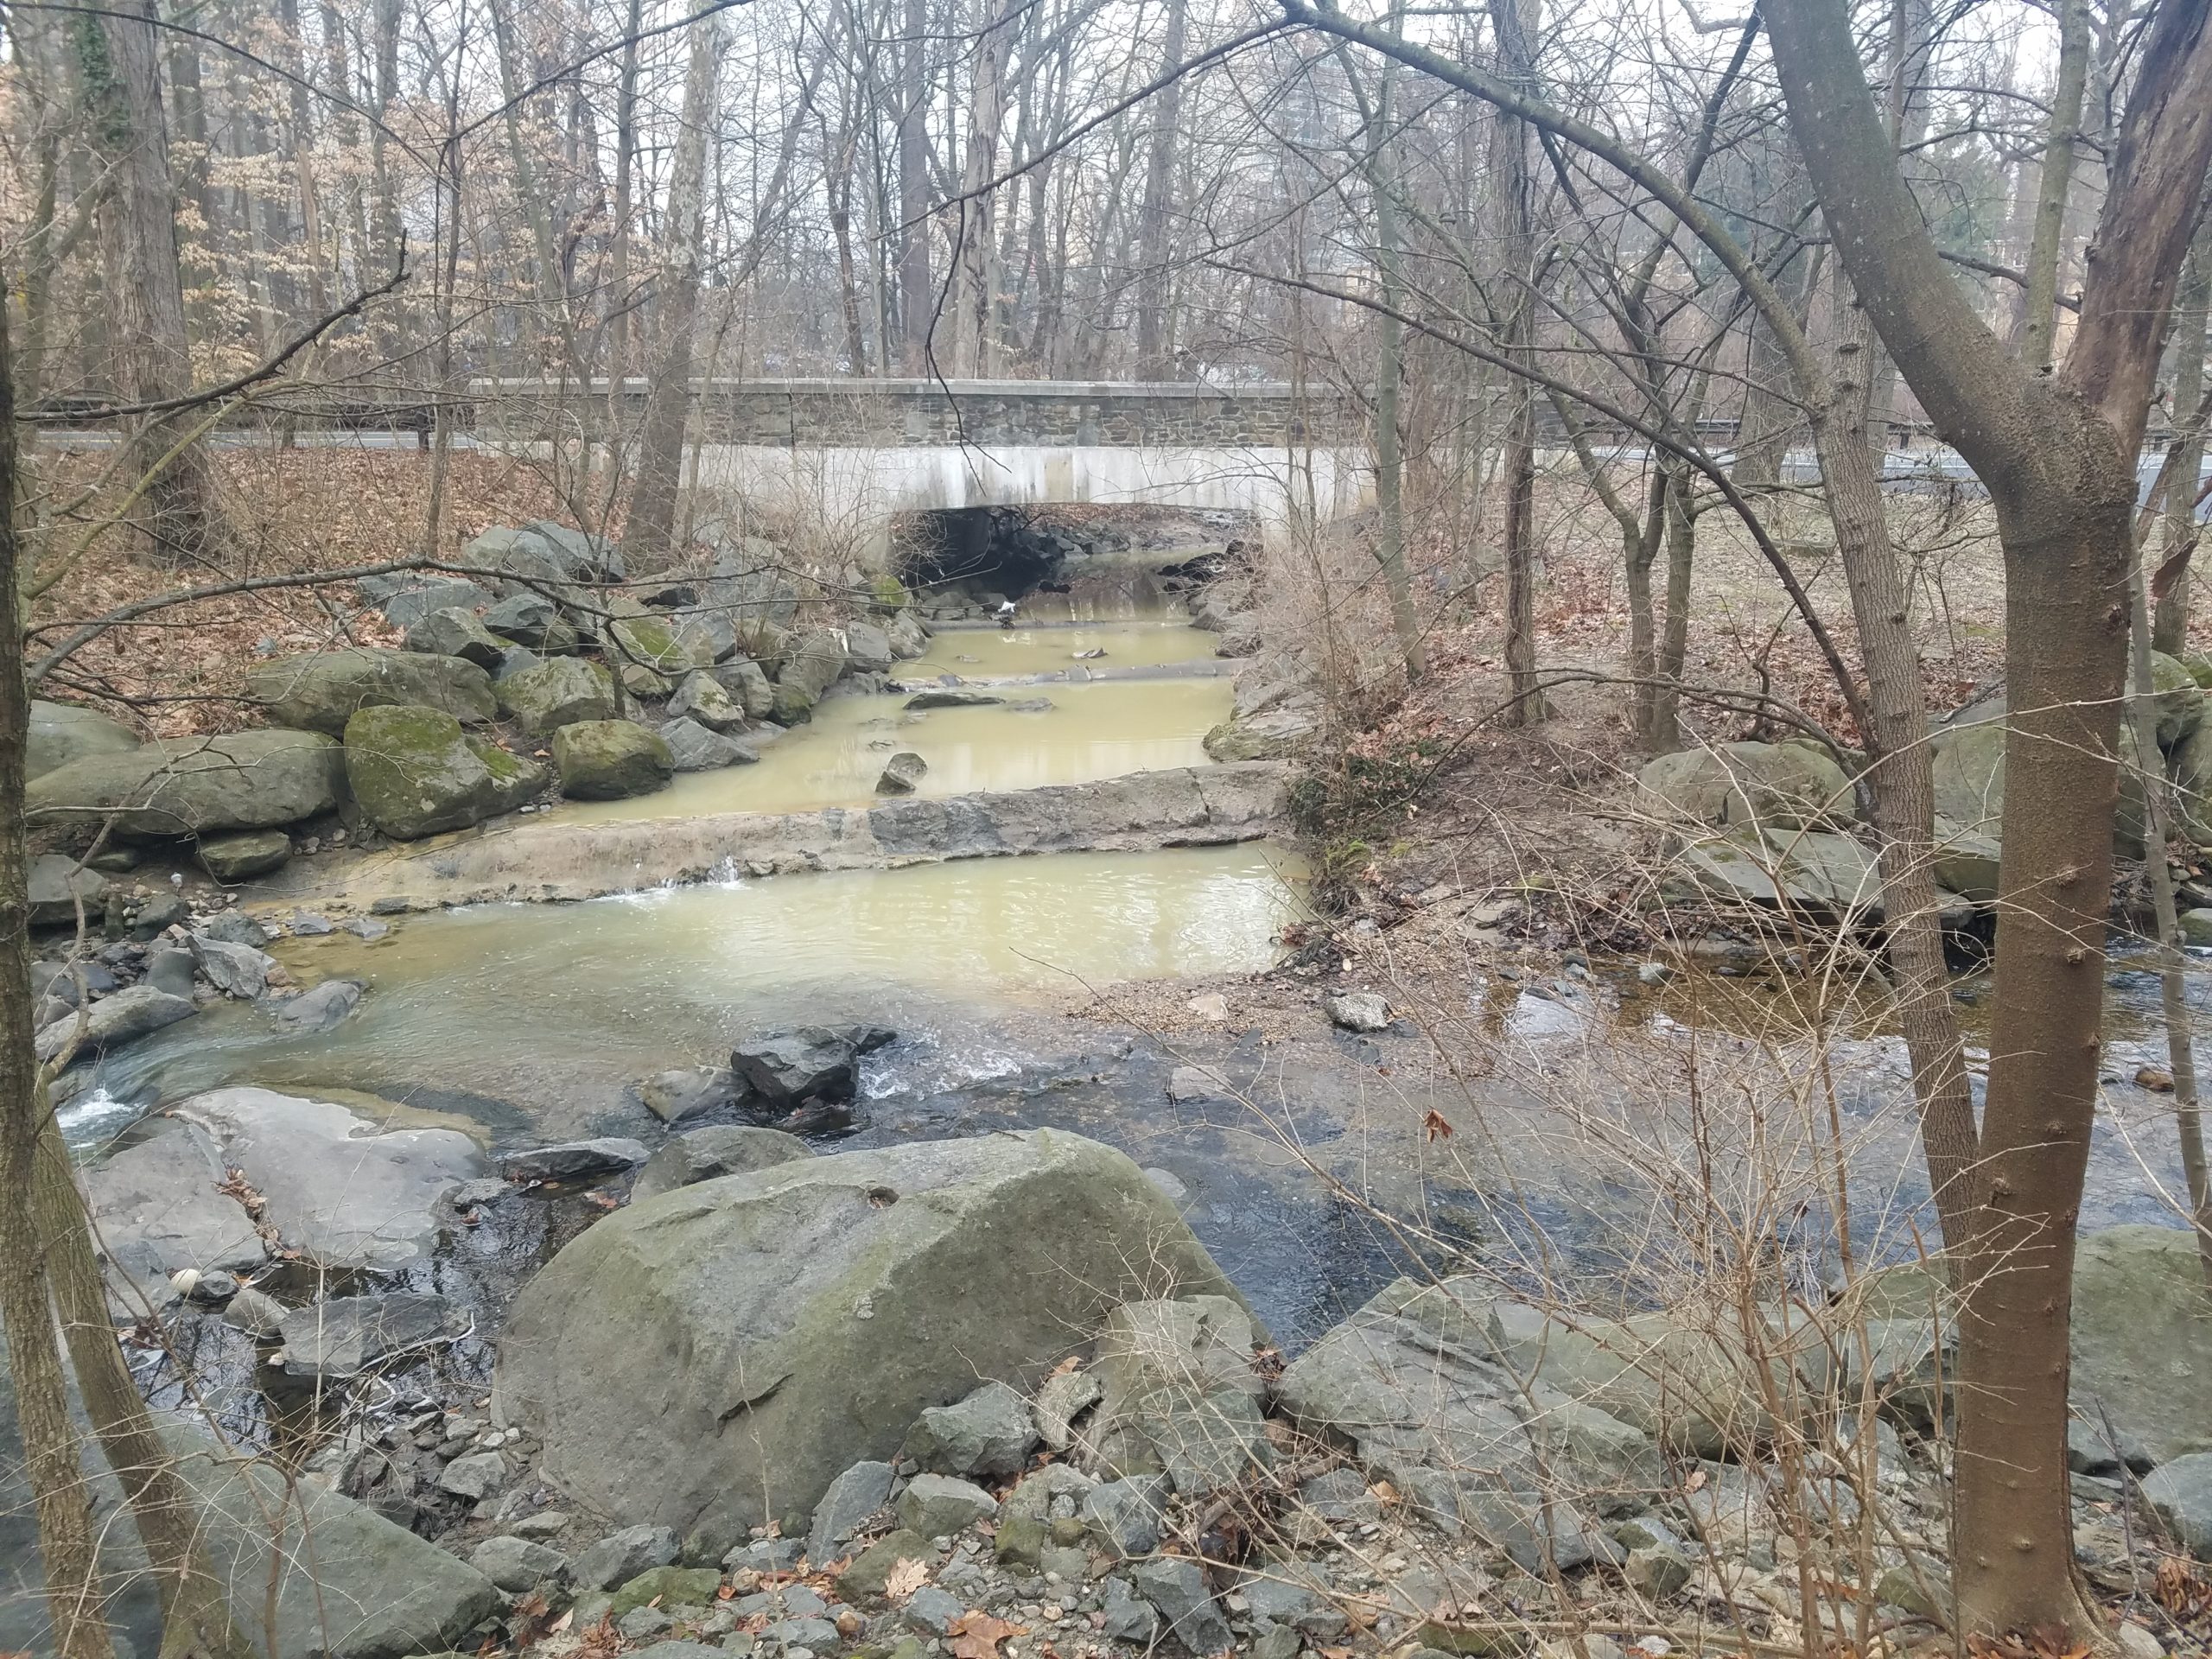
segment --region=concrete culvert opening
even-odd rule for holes
[[[1230,511],[1092,505],[1035,507],[988,506],[918,512],[901,515],[892,528],[891,563],[925,616],[939,621],[988,617],[1007,600],[1018,604],[1025,621],[1082,621],[1160,613],[1172,609],[1178,599],[1257,550],[1260,527],[1251,515]]]

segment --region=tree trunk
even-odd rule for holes
[[[174,189],[157,62],[156,24],[151,0],[122,0],[99,18],[79,18],[74,30],[81,73],[91,89],[92,140],[114,175],[113,190],[102,213],[104,267],[117,391],[127,404],[161,402],[182,397],[191,390],[192,372],[183,305]],[[140,528],[146,552],[164,563],[214,556],[228,541],[206,453],[190,432],[193,416],[183,412],[140,418],[132,423],[133,467],[149,483]]]
[[[953,330],[955,372],[979,377],[990,373],[989,308],[994,250],[992,194],[987,188],[995,175],[1006,99],[1006,64],[1015,21],[1022,13],[1021,0],[1007,0],[977,38],[972,80],[969,128],[956,213],[957,238],[954,253]]]
[[[1402,495],[1403,480],[1400,403],[1404,369],[1402,328],[1397,314],[1402,302],[1395,147],[1389,142],[1395,64],[1386,59],[1380,73],[1370,153],[1370,174],[1375,204],[1377,276],[1382,308],[1376,319],[1377,359],[1375,414],[1376,486],[1378,516],[1375,554],[1384,579],[1401,654],[1408,682],[1416,683],[1426,671],[1425,646],[1406,556]]]
[[[2056,87],[2042,163],[2031,244],[2027,264],[2022,357],[2031,369],[2048,369],[2053,363],[2056,296],[2064,253],[2065,226],[2089,52],[2088,0],[2060,0],[2061,46]]]
[[[1179,130],[1182,82],[1179,76],[1156,94],[1152,111],[1154,117],[1138,233],[1140,271],[1137,306],[1137,379],[1166,380],[1174,378],[1170,355],[1172,327],[1168,221]],[[1161,49],[1162,73],[1168,73],[1181,62],[1185,54],[1187,0],[1167,0]]]
[[[661,320],[662,353],[653,372],[639,440],[637,474],[622,543],[625,559],[639,572],[660,568],[671,551],[691,396],[692,359],[703,252],[706,159],[715,106],[721,48],[720,13],[695,24],[679,132],[671,169],[668,221],[670,240]]]
[[[904,72],[898,143],[898,165],[902,226],[898,274],[904,369],[910,377],[928,374],[932,365],[931,335],[938,300],[932,279],[930,246],[928,111],[931,80],[928,54],[930,23],[926,0],[906,0],[905,13]]]
[[[2208,302],[2212,302],[2212,213],[2199,226],[2184,273],[2177,306],[2172,412],[2175,444],[2179,450],[2177,481],[2170,485],[2164,519],[2162,558],[2173,559],[2197,537],[2196,501],[2204,454],[2204,375]],[[2158,601],[2152,646],[2172,656],[2186,650],[2191,577],[2185,563]]]
[[[1677,465],[1666,470],[1664,543],[1668,557],[1664,612],[1654,668],[1649,721],[1643,741],[1654,753],[1670,753],[1681,747],[1683,740],[1680,722],[1680,688],[1686,659],[1690,587],[1694,569],[1695,525],[1686,469]]]
[[[1537,682],[1535,641],[1534,494],[1535,424],[1533,380],[1518,373],[1509,393],[1514,404],[1502,466],[1505,491],[1502,537],[1506,592],[1503,654],[1512,701],[1501,718],[1510,727],[1538,723],[1548,713]],[[1497,118],[1500,189],[1503,199],[1505,266],[1517,280],[1508,330],[1509,354],[1518,365],[1533,367],[1535,325],[1534,297],[1518,284],[1534,281],[1534,206],[1529,126],[1523,119],[1501,112]],[[1497,38],[1500,73],[1518,86],[1529,87],[1533,79],[1524,0],[1491,0],[1490,10]]]
[[[1862,308],[1848,303],[1847,285],[1839,281],[1835,291],[1844,309],[1831,404],[1815,416],[1814,432],[1840,563],[1850,594],[1865,665],[1872,729],[1862,734],[1871,759],[1866,779],[1872,804],[1894,1001],[1911,1072],[1931,1195],[1947,1249],[1962,1250],[1974,1226],[1978,1129],[1942,944],[1940,899],[1934,874],[1932,761],[1922,668],[1910,629],[1904,579],[1888,532],[1883,497],[1866,429],[1872,398],[1859,376],[1872,359],[1871,329]]]
[[[0,1313],[28,1479],[32,1492],[55,1651],[64,1659],[111,1659],[90,1507],[31,1205],[33,1168],[42,1103],[32,1024],[27,840],[24,811],[29,691],[22,670],[22,571],[13,518],[16,491],[15,407],[6,371],[6,308],[0,307]]]
[[[2037,375],[2009,360],[1957,289],[1903,180],[1864,79],[1846,10],[1837,0],[1774,0],[1764,9],[1789,118],[1836,248],[1864,306],[1940,433],[1959,448],[1991,495],[2005,562],[2008,708],[2005,817],[1990,1072],[1976,1173],[1978,1207],[1964,1261],[1953,1566],[1961,1623],[1970,1631],[2061,1633],[2101,1641],[2101,1624],[2075,1586],[2066,1442],[2072,1253],[2096,1096],[2117,763],[2138,452],[2164,322],[2212,155],[2212,36],[2202,3],[2162,6],[2149,24],[2086,279],[2074,346],[2059,376]]]

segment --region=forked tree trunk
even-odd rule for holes
[[[2031,374],[2007,358],[1957,290],[1897,168],[1892,142],[1876,113],[1840,0],[1774,0],[1764,9],[1789,114],[1837,250],[1869,315],[1940,433],[1961,451],[1991,494],[2005,559],[2008,709],[2005,817],[1991,1066],[1977,1168],[1978,1209],[1964,1259],[1953,1564],[1961,1618],[1968,1630],[2101,1637],[2101,1623],[2075,1586],[2066,1439],[2072,1262],[2101,1051],[2101,1022],[2137,454],[2165,319],[2212,154],[2212,41],[2204,0],[2171,0],[2154,16],[2144,41],[2069,361],[2057,377]]]
[[[1694,573],[1695,524],[1686,468],[1677,466],[1668,471],[1664,496],[1665,512],[1664,543],[1667,554],[1667,578],[1658,647],[1653,667],[1652,698],[1645,744],[1656,753],[1671,753],[1681,747],[1681,687],[1687,655],[1690,586]]]
[[[1538,723],[1548,712],[1537,683],[1535,641],[1534,480],[1535,424],[1533,378],[1517,373],[1510,391],[1514,407],[1502,467],[1505,492],[1502,537],[1506,591],[1503,655],[1512,700],[1501,719],[1508,727]],[[1534,281],[1534,212],[1530,127],[1523,119],[1501,112],[1497,120],[1501,187],[1503,200],[1506,267],[1522,283]],[[1529,22],[1522,11],[1534,0],[1491,0],[1490,10],[1497,40],[1500,73],[1523,86],[1532,79]],[[1523,369],[1533,365],[1535,311],[1534,297],[1524,290],[1513,293],[1509,334],[1509,356]]]

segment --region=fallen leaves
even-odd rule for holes
[[[903,1601],[927,1583],[929,1575],[927,1565],[920,1560],[902,1558],[894,1563],[886,1579],[885,1587],[887,1595],[894,1601]]]
[[[956,1659],[998,1659],[998,1644],[1013,1637],[1027,1633],[1026,1629],[980,1611],[971,1610],[952,1623],[948,1632],[948,1649]]]
[[[1440,1140],[1448,1140],[1455,1132],[1452,1125],[1439,1112],[1431,1108],[1426,1114],[1423,1123],[1427,1141],[1432,1143]]]
[[[2042,1630],[2024,1634],[2017,1633],[1999,1637],[1968,1635],[1966,1646],[1972,1659],[2088,1659],[2089,1647],[2070,1640],[2063,1631]]]
[[[2176,1620],[2188,1620],[2212,1614],[2212,1585],[2209,1585],[2190,1560],[2171,1556],[2160,1560],[2154,1576],[2153,1594],[2159,1605]]]

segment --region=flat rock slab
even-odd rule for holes
[[[198,1010],[191,1001],[142,983],[119,990],[93,1004],[80,1026],[76,1011],[41,1028],[35,1037],[35,1052],[41,1061],[52,1060],[74,1042],[76,1057],[82,1058],[148,1034],[194,1014]]]
[[[258,1266],[264,1254],[257,1230],[226,1180],[232,1169],[264,1203],[260,1224],[311,1264],[337,1269],[397,1269],[424,1259],[436,1243],[444,1198],[463,1181],[484,1174],[486,1162],[474,1141],[457,1131],[438,1128],[380,1130],[346,1106],[251,1088],[212,1090],[178,1103],[148,1140],[86,1171],[87,1187],[115,1268],[150,1295],[167,1298],[166,1275],[181,1267],[240,1268]]]

